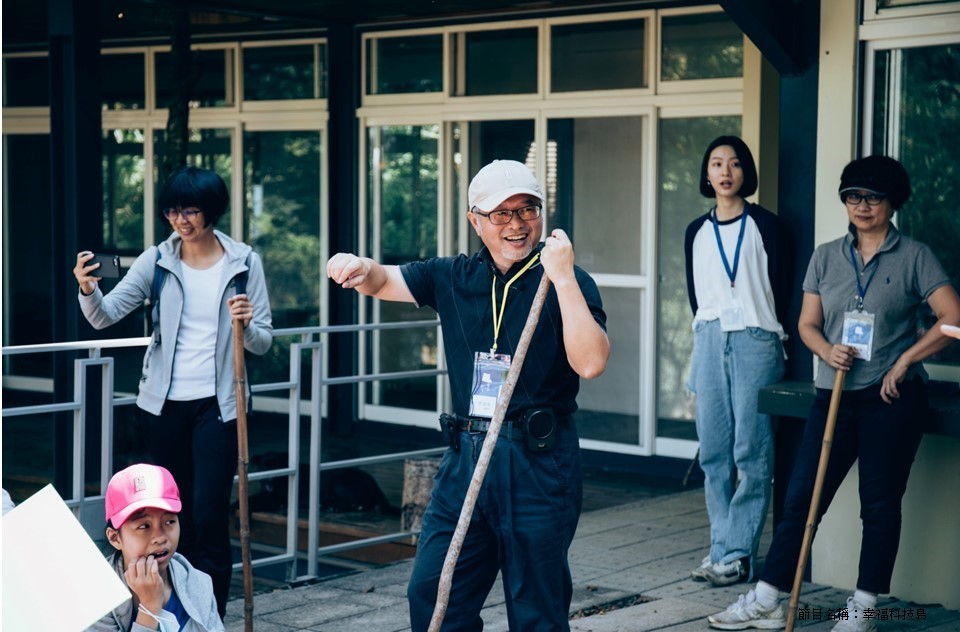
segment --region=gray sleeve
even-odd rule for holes
[[[244,332],[244,349],[258,355],[264,355],[269,349],[273,341],[272,314],[265,279],[264,271],[260,257],[253,251],[250,257],[250,269],[248,274],[247,295],[254,309],[253,318]]]
[[[141,305],[149,295],[156,258],[156,247],[151,247],[139,256],[126,274],[112,291],[104,295],[98,286],[91,295],[85,296],[78,289],[78,299],[81,310],[88,322],[96,329],[103,329],[117,322]]]
[[[810,259],[802,285],[802,292],[820,295],[820,282],[822,278],[823,264],[824,245],[817,248]]]
[[[918,251],[916,259],[916,272],[915,287],[918,294],[926,299],[938,288],[951,282],[950,278],[934,253],[927,245],[918,242]]]

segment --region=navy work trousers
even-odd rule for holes
[[[462,632],[482,631],[481,607],[501,571],[510,631],[569,631],[568,614],[573,591],[567,556],[579,518],[582,502],[582,476],[578,436],[571,422],[560,423],[556,448],[549,452],[528,452],[523,441],[500,436],[490,462],[456,566],[442,630]],[[427,631],[435,605],[440,574],[486,434],[463,432],[459,452],[448,449],[441,462],[431,499],[425,513],[415,563],[408,589],[411,624],[413,632]]]
[[[219,614],[224,617],[229,592],[233,558],[229,534],[230,499],[237,466],[238,452],[236,420],[222,422],[216,397],[188,401],[166,401],[159,417],[141,411],[142,424],[146,445],[154,463],[168,469],[178,484],[182,505],[180,516],[181,537],[178,549],[195,567],[211,576]]]
[[[889,592],[890,582],[899,544],[901,525],[901,503],[911,468],[922,437],[928,404],[925,386],[919,378],[897,385],[901,396],[888,405],[880,397],[880,384],[858,390],[844,391],[841,398],[829,462],[825,477],[817,519],[818,524],[854,461],[858,460],[860,512],[863,527],[857,585],[858,589],[877,594]],[[817,471],[831,392],[819,388],[808,418],[793,471],[788,484],[783,516],[775,531],[760,579],[785,591],[791,590],[798,560]]]

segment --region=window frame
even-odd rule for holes
[[[723,9],[719,5],[710,7],[688,7],[657,10],[656,39],[656,73],[655,78],[657,94],[688,94],[696,92],[727,91],[743,91],[744,85],[742,70],[740,77],[705,79],[673,80],[664,81],[661,76],[662,64],[662,49],[663,19],[669,17],[723,13]]]

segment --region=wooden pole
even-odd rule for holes
[[[244,586],[244,632],[253,632],[253,589],[252,566],[250,545],[248,471],[249,456],[246,405],[246,385],[244,359],[244,329],[242,321],[233,319],[234,345],[235,393],[237,413],[239,497],[240,527],[240,537]]]
[[[821,452],[809,511],[793,586],[789,602],[789,610],[787,616],[786,632],[793,632],[801,588],[812,541],[816,528],[816,523],[825,475],[829,461],[840,400],[842,393],[845,377],[847,372],[837,369],[823,437]]]
[[[467,532],[482,483],[498,438],[500,429],[519,376],[533,333],[536,328],[551,281],[544,272],[542,277],[514,355],[504,386],[499,395],[492,420],[487,430],[483,445],[464,502],[442,569],[439,583],[437,600],[428,632],[439,632],[447,608],[454,569]]]

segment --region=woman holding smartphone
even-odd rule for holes
[[[154,332],[144,358],[137,399],[145,442],[154,463],[166,467],[180,484],[183,506],[180,516],[182,528],[181,553],[212,578],[219,614],[224,616],[233,560],[229,537],[229,505],[237,462],[237,415],[232,364],[233,352],[232,321],[243,323],[245,350],[262,356],[272,344],[271,312],[260,258],[250,247],[213,228],[226,211],[229,199],[224,181],[212,171],[188,166],[172,174],[160,192],[158,208],[173,230],[169,238],[141,254],[121,281],[106,296],[98,289],[98,266],[91,263],[93,252],[79,252],[73,272],[80,286],[79,303],[86,319],[98,330],[114,324],[151,297],[156,280],[163,280],[157,298]],[[237,284],[246,281],[246,292],[238,292]]]

